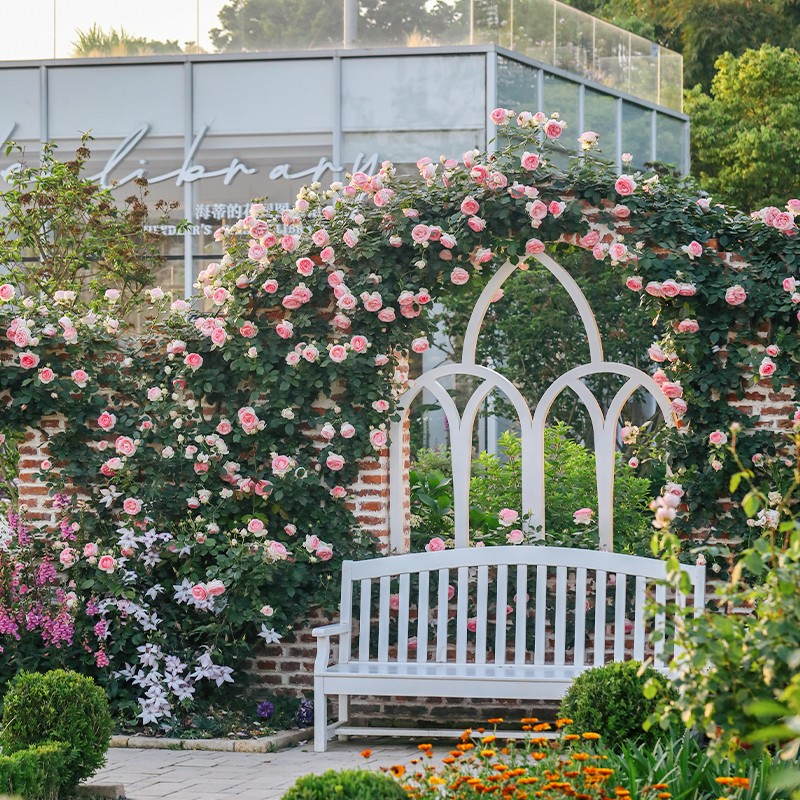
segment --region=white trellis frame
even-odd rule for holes
[[[590,362],[568,371],[551,384],[532,413],[521,393],[512,382],[495,371],[475,363],[477,342],[486,312],[496,292],[525,259],[515,264],[508,260],[489,281],[473,310],[467,329],[460,363],[443,365],[424,374],[401,397],[398,404],[400,420],[391,424],[390,473],[390,546],[393,553],[404,552],[404,456],[402,444],[402,428],[412,402],[423,389],[428,389],[439,402],[446,416],[450,433],[453,474],[453,502],[456,548],[469,547],[469,494],[473,429],[480,406],[494,388],[502,391],[513,405],[519,418],[521,442],[522,506],[524,514],[530,514],[530,525],[538,529],[540,538],[544,537],[545,507],[544,437],[547,418],[553,402],[567,388],[572,389],[587,408],[593,425],[595,444],[600,550],[613,551],[613,499],[617,428],[624,404],[639,387],[648,391],[658,404],[668,425],[674,425],[674,417],[669,400],[652,377],[641,370],[619,363],[605,361],[597,323],[586,297],[569,273],[547,254],[534,256],[564,287],[575,304],[584,325],[590,349]],[[605,416],[595,396],[582,379],[598,373],[614,373],[628,378],[613,400]],[[440,379],[454,375],[465,375],[484,379],[470,397],[462,416]]]

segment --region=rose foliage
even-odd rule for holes
[[[427,311],[433,301],[516,258],[522,270],[547,244],[565,239],[592,252],[599,270],[613,270],[630,298],[667,323],[668,335],[649,352],[660,368],[655,374],[684,426],[671,442],[673,469],[681,474],[693,526],[715,522],[732,536],[754,533],[735,516],[717,519],[716,499],[733,466],[709,441],[711,431],[747,416],[726,404],[729,396],[742,397],[754,371],[778,389],[796,376],[797,320],[793,282],[799,245],[794,218],[800,204],[765,210],[756,219],[696,198],[685,187],[640,173],[620,176],[591,154],[598,137],[587,131],[567,173],[546,163],[566,129],[561,119],[497,109],[492,116],[502,134],[493,153],[467,152],[462,159],[419,160],[422,181],[401,181],[388,161],[375,175],[357,173],[327,189],[315,184],[300,191],[295,208],[274,219],[255,201],[247,217],[215,233],[226,254],[197,277],[201,300],[194,306],[152,287],[136,295],[152,318],[136,336],[127,331],[115,309],[123,296],[113,271],[86,284],[79,271],[21,271],[18,251],[2,250],[9,276],[0,289],[0,313],[12,356],[0,371],[3,423],[16,431],[35,426],[48,433],[40,482],[58,496],[60,526],[23,537],[65,573],[73,631],[70,642],[43,642],[33,655],[96,674],[119,707],[146,723],[159,722],[232,680],[259,637],[274,643],[313,605],[334,605],[341,559],[366,557],[371,550],[346,504],[361,459],[382,451],[396,398],[407,384],[406,355],[427,348]],[[50,174],[22,166],[5,200],[15,212]],[[30,653],[21,649],[22,631],[3,627],[3,676],[11,674]],[[742,440],[742,449],[768,463],[775,453],[769,432],[758,429]],[[46,192],[75,191],[85,182],[78,168]],[[749,266],[728,267],[720,260],[718,248],[740,251]],[[22,596],[6,597],[4,614],[17,620]],[[12,534],[1,557],[12,564],[21,546]],[[67,423],[59,430],[43,424],[56,413]],[[279,235],[278,224],[300,227],[301,233]]]

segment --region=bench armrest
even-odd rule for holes
[[[351,626],[346,623],[337,623],[315,628],[312,631],[312,635],[317,638],[324,638],[351,632]]]

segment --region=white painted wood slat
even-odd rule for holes
[[[370,656],[370,626],[371,604],[371,579],[365,579],[360,581],[360,615],[359,638],[359,661],[368,661]]]
[[[586,592],[587,570],[579,567],[576,571],[575,596],[575,632],[574,655],[574,666],[583,666],[585,658],[585,634],[586,612]]]
[[[428,638],[429,616],[429,593],[430,573],[426,571],[419,572],[419,598],[417,606],[417,662],[422,663],[427,663]]]
[[[594,647],[594,666],[599,666],[603,665],[605,661],[606,623],[606,594],[607,574],[605,570],[596,570],[595,593],[595,624]]]
[[[488,565],[478,566],[477,596],[477,617],[475,655],[475,663],[480,664],[486,663],[487,624],[488,610]]]
[[[633,659],[642,662],[644,659],[645,638],[646,628],[644,612],[644,607],[646,596],[646,579],[642,576],[637,576],[635,587],[635,608],[634,631],[634,642]]]
[[[626,584],[627,576],[622,573],[616,573],[615,619],[614,632],[614,661],[619,662],[624,660],[625,637],[625,616]]]
[[[496,606],[495,618],[496,622],[495,643],[495,665],[501,665],[506,663],[506,624],[507,602],[507,585],[508,567],[505,563],[498,566],[497,575]]]
[[[565,663],[566,633],[567,578],[567,570],[566,566],[557,566],[556,571],[556,616],[555,621],[554,664],[562,667]]]
[[[522,564],[517,566],[516,606],[515,625],[515,664],[524,664],[526,657],[526,639],[527,633],[526,629],[527,607],[527,565]]]
[[[391,576],[384,576],[380,580],[379,618],[378,622],[379,626],[378,661],[383,662],[388,661],[388,652],[390,621],[390,600],[391,580]]]
[[[449,611],[448,599],[449,569],[440,569],[439,576],[437,606],[437,629],[436,652],[436,661],[443,664],[447,659],[447,642]]]
[[[457,598],[457,615],[456,626],[457,630],[456,641],[456,663],[461,664],[466,663],[467,657],[467,628],[468,612],[469,590],[469,571],[467,567],[461,567],[458,571]]]
[[[547,583],[547,567],[541,564],[537,566],[536,590],[535,613],[534,664],[545,664],[546,611]]]
[[[654,627],[654,632],[661,632],[661,637],[655,639],[653,644],[654,652],[654,667],[659,668],[664,666],[663,656],[665,648],[666,618],[666,614],[662,612],[655,614]],[[666,585],[662,583],[656,584],[656,591],[655,595],[657,605],[664,607],[666,603]]]
[[[408,656],[408,643],[410,592],[410,575],[404,572],[399,579],[399,601],[398,624],[398,647],[397,660],[402,663],[406,663]]]

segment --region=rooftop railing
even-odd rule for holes
[[[353,0],[313,0],[268,4],[263,16],[256,16],[250,4],[219,0],[141,0],[126,4],[56,0],[46,3],[19,3],[4,12],[4,30],[18,32],[0,41],[0,61],[101,56],[136,56],[208,52],[265,52],[477,44],[495,44],[598,83],[675,110],[682,111],[682,56],[670,50],[556,0],[440,0],[432,5],[424,0],[392,0],[375,9]]]

